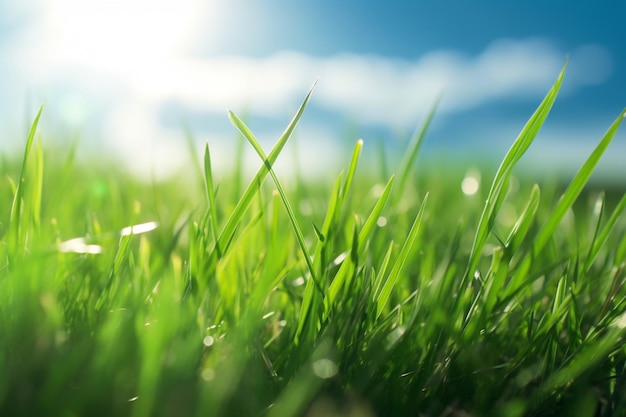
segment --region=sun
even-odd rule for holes
[[[48,0],[45,21],[47,38],[41,41],[48,43],[47,52],[51,58],[57,61],[102,69],[113,69],[165,57],[174,57],[182,54],[190,48],[202,23],[204,4],[198,0]],[[209,2],[214,9],[216,2]]]

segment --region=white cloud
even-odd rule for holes
[[[541,97],[554,81],[566,56],[544,40],[510,41],[502,40],[494,43],[478,56],[472,57],[449,51],[432,52],[415,61],[398,60],[385,57],[347,54],[318,58],[295,52],[280,52],[264,58],[231,56],[201,59],[147,60],[136,65],[120,68],[116,76],[127,83],[132,93],[151,100],[177,100],[198,109],[220,112],[227,108],[236,109],[246,108],[258,115],[273,116],[282,115],[298,103],[309,85],[316,79],[320,79],[315,96],[315,105],[343,114],[350,115],[365,123],[408,127],[430,107],[438,95],[444,93],[440,109],[441,114],[469,109],[485,103],[527,97]],[[602,82],[609,75],[608,52],[596,46],[583,45],[579,56],[594,54],[605,58],[586,73],[587,63],[574,70],[576,77],[566,83],[572,89],[584,84]],[[576,59],[580,64],[587,59]]]
[[[584,164],[607,131],[612,121],[608,119],[605,124],[599,123],[585,127],[560,126],[548,127],[542,130],[520,163],[520,168],[536,175],[556,174],[568,178],[572,178]],[[626,155],[626,145],[624,132],[618,131],[594,170],[593,178],[601,180],[605,183],[614,183],[623,186],[626,169],[623,156]]]

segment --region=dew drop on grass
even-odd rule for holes
[[[121,231],[121,235],[124,236],[140,234],[148,232],[154,230],[158,227],[158,222],[150,222],[124,227]]]
[[[332,360],[324,358],[316,361],[312,364],[313,371],[318,378],[327,379],[331,378],[336,375],[338,371],[338,367]]]
[[[203,340],[203,344],[207,347],[209,347],[213,345],[215,341],[215,339],[211,336],[206,336]]]
[[[377,225],[380,227],[385,227],[387,224],[387,218],[383,216],[380,216],[377,220]]]

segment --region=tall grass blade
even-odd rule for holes
[[[465,272],[461,288],[465,288],[465,284],[473,276],[482,255],[483,249],[492,228],[495,218],[508,190],[509,182],[513,168],[534,140],[552,107],[557,96],[564,76],[567,63],[565,63],[555,83],[524,127],[516,140],[504,158],[494,178],[482,213],[479,222],[470,254],[468,265]]]
[[[538,256],[553,235],[567,211],[572,205],[584,187],[598,162],[615,135],[626,115],[625,109],[612,124],[604,136],[574,178],[562,196],[546,222],[535,238],[533,246],[533,256]]]
[[[335,222],[341,208],[340,203],[341,199],[341,189],[343,181],[343,174],[340,174],[336,180],[332,191],[321,233],[325,238],[325,242],[319,242],[316,248],[314,262],[315,270],[319,272],[318,276],[320,280],[324,280],[319,285],[326,289],[328,285],[327,280],[328,274],[324,271],[327,264],[327,250],[332,240],[330,233],[335,231]],[[323,296],[318,293],[315,289],[316,284],[309,280],[306,285],[300,308],[300,313],[295,334],[295,342],[298,343],[301,335],[305,328],[305,325],[321,316],[321,312]]]
[[[213,234],[215,244],[218,257],[222,257],[222,252],[218,237],[217,203],[216,202],[212,169],[210,151],[208,141],[205,146],[204,161],[204,170],[205,190],[207,199],[208,207],[207,213],[210,219],[211,227]]]
[[[363,147],[363,140],[359,139],[356,143],[349,166],[345,182],[342,188],[341,196],[342,202],[344,198],[345,199],[351,189],[353,180],[356,170],[358,163],[359,158]]]
[[[365,248],[369,240],[372,233],[375,228],[385,206],[387,202],[394,183],[395,176],[392,176],[387,183],[380,197],[362,227],[358,235],[358,252],[361,253]]]
[[[255,195],[269,172],[267,165],[264,163],[248,186],[243,195],[238,201],[233,211],[229,217],[218,239],[218,244],[222,249],[222,251],[226,251],[228,242],[232,240],[233,235],[245,212],[250,205]],[[270,153],[267,159],[270,166],[273,165],[290,137],[304,111],[316,84],[314,83],[292,120],[287,127]]]
[[[44,106],[41,105],[29,130],[25,147],[20,174],[17,184],[11,208],[9,224],[9,241],[12,245],[14,251],[18,250],[23,240],[20,234],[24,232],[21,228],[24,228],[22,216],[22,207],[24,198],[27,166],[29,153],[33,143],[42,111]]]
[[[339,175],[332,189],[330,199],[322,228],[318,233],[320,235],[325,239],[319,242],[316,248],[314,262],[315,269],[319,272],[320,279],[324,275],[322,270],[326,267],[327,261],[327,254],[326,250],[330,244],[332,238],[330,233],[335,233],[335,223],[340,210],[341,198],[341,188],[343,180],[343,175]],[[319,283],[325,287],[326,283]]]
[[[384,190],[361,229],[357,235],[357,241],[353,241],[351,250],[354,251],[360,255],[366,246],[377,221],[381,214],[388,200],[394,181],[393,175],[388,182]],[[326,295],[326,305],[329,309],[334,305],[348,275],[349,270],[357,266],[352,263],[352,257],[347,257],[342,264],[339,270],[333,280]]]
[[[310,254],[300,227],[293,210],[284,190],[273,169],[272,164],[269,160],[258,141],[242,120],[234,113],[230,112],[229,117],[234,126],[240,131],[252,146],[263,161],[273,180],[277,188],[280,197],[287,212],[289,219],[306,262],[311,278],[318,288],[321,295],[323,291],[319,284]]]
[[[319,286],[323,289],[328,288],[328,275],[326,269],[328,255],[333,237],[331,234],[337,233],[337,229],[336,224],[339,218],[346,199],[350,192],[363,145],[363,140],[358,140],[353,151],[345,182],[343,173],[339,175],[332,190],[330,199],[320,234],[324,237],[324,241],[320,241],[316,247],[314,262],[314,268],[318,273]],[[314,291],[313,285],[317,286],[317,283],[309,281],[306,286],[300,310],[300,315],[295,335],[296,344],[298,342],[306,324],[310,320],[317,320],[322,314],[323,304],[322,302],[324,295]]]
[[[419,232],[426,204],[428,200],[428,194],[426,194],[407,237],[390,273],[385,282],[380,292],[376,297],[377,308],[376,311],[376,318],[380,317],[391,295],[391,293],[402,271],[408,257],[408,256],[414,245]]]
[[[373,300],[375,304],[377,300],[377,295],[379,294],[384,281],[390,259],[393,252],[394,243],[395,242],[391,241],[386,252],[378,272],[376,275],[374,282],[373,290],[372,292],[374,296]]]
[[[588,272],[597,256],[607,240],[609,235],[614,228],[620,216],[626,208],[626,194],[622,196],[622,197],[605,225],[593,241],[586,259],[583,269],[584,273]]]
[[[28,200],[31,201],[32,209],[32,216],[34,225],[37,230],[39,229],[41,222],[41,216],[43,192],[44,170],[44,158],[43,145],[40,139],[37,144],[35,166],[34,171],[34,178],[35,182],[30,192]]]
[[[439,103],[441,97],[438,97],[427,114],[425,119],[421,127],[416,129],[412,137],[399,168],[399,179],[398,186],[396,190],[396,201],[404,194],[406,185],[415,165],[419,152],[423,142]]]
[[[540,202],[540,187],[535,183],[532,188],[531,193],[525,207],[510,232],[505,242],[505,246],[510,253],[516,253],[527,233],[533,221]]]

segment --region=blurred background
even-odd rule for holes
[[[331,2],[307,0],[0,0],[0,153],[20,152],[29,126],[41,102],[45,104],[41,130],[42,140],[69,144],[79,138],[81,151],[105,152],[139,175],[163,177],[186,167],[190,158],[183,129],[189,128],[199,149],[209,140],[217,169],[225,169],[233,165],[238,133],[226,118],[229,109],[242,116],[268,151],[288,123],[313,82],[319,80],[296,134],[297,150],[280,156],[282,170],[294,166],[295,157],[302,172],[311,176],[345,164],[355,140],[364,138],[366,155],[374,156],[383,146],[390,155],[399,154],[438,96],[441,100],[421,158],[501,159],[554,81],[567,55],[570,61],[561,93],[545,126],[523,161],[523,166],[536,172],[574,173],[626,105],[626,3],[615,0],[597,3],[521,1],[494,2],[440,1],[417,2],[344,0]],[[597,174],[604,180],[626,184],[626,136],[622,130],[601,162]],[[251,167],[260,165],[252,153],[245,155]]]

